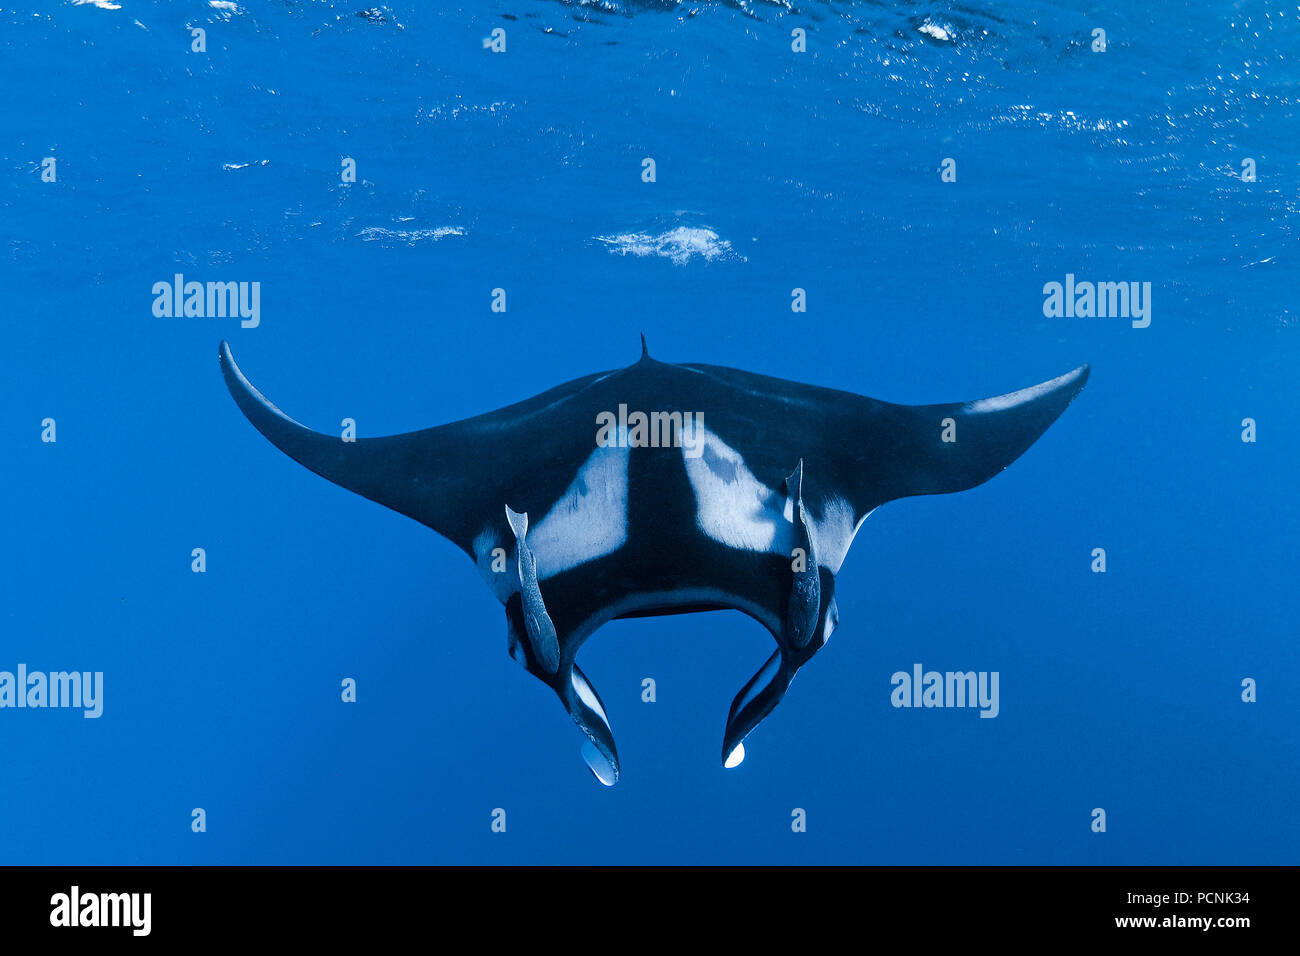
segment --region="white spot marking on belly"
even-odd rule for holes
[[[684,457],[687,474],[696,496],[698,528],[713,540],[734,548],[790,556],[795,545],[793,499],[782,489],[780,493],[760,482],[747,467],[742,455],[701,424],[701,454],[697,457]],[[834,573],[838,572],[861,522],[855,522],[852,506],[838,494],[825,499],[820,520],[807,511],[819,564]]]
[[[528,534],[526,539],[537,560],[538,578],[543,580],[582,564],[613,553],[625,543],[627,534],[629,448],[598,447],[581,467],[572,484]]]
[[[787,552],[792,526],[782,513],[786,501],[753,475],[740,454],[700,423],[697,440],[702,452],[696,457],[683,456],[688,479],[695,493],[697,508],[697,525],[708,537],[729,547],[758,552]]]

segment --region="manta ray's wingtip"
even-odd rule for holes
[[[1090,365],[1086,363],[1052,379],[1010,394],[1023,400],[1048,394],[1056,394],[1066,396],[1071,400],[1080,392],[1087,382],[1090,374]]]
[[[645,333],[641,331],[640,335],[641,347],[641,358],[644,359],[649,358],[648,348]]]
[[[234,360],[228,341],[222,340],[219,347],[219,360],[221,369],[229,391],[241,409],[251,422],[261,430],[259,409],[265,409],[278,418],[287,418],[261,392],[252,385]]]
[[[228,341],[223,339],[219,345],[219,363],[228,387],[233,395],[240,389],[251,390],[251,385],[243,375],[235,361]]]
[[[304,453],[312,442],[323,437],[309,430],[285,414],[249,381],[235,361],[228,342],[224,340],[220,343],[219,356],[221,370],[229,392],[249,422],[269,440],[287,454],[310,469],[339,484],[338,479],[322,470],[323,464],[313,459],[304,461]],[[330,447],[334,443],[328,442],[325,447]]]
[[[966,403],[966,411],[977,413],[1000,412],[1037,406],[1054,409],[1052,416],[1053,421],[1074,400],[1087,382],[1090,374],[1090,366],[1085,364],[1050,380],[1006,394]]]
[[[251,384],[244,375],[235,361],[231,349],[227,340],[221,340],[219,348],[219,362],[224,377],[231,392],[238,400],[240,392],[250,393],[257,396],[264,404],[265,399]]]
[[[1090,375],[1090,365],[1086,363],[1061,376],[1055,382],[1056,389],[1064,394],[1067,406],[1077,397],[1087,383]]]

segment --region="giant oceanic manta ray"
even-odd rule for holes
[[[510,656],[554,690],[587,739],[581,752],[595,776],[607,786],[617,782],[620,765],[605,706],[574,660],[580,647],[595,630],[611,619],[723,609],[738,609],[767,627],[778,648],[733,700],[723,739],[722,762],[730,768],[744,759],[743,741],[782,699],[796,672],[825,644],[838,624],[834,581],[858,528],[875,508],[896,498],[967,490],[990,479],[1018,458],[1061,414],[1088,380],[1087,365],[1034,387],[974,402],[907,406],[718,366],[662,363],[648,356],[643,336],[641,359],[629,367],[579,378],[517,404],[461,421],[405,434],[348,441],[314,431],[290,419],[248,382],[223,341],[219,361],[231,394],[251,423],[281,451],[328,480],[421,522],[467,552],[505,609]]]

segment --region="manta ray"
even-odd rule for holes
[[[650,357],[643,335],[641,357],[627,368],[587,375],[518,403],[461,421],[388,437],[337,437],[316,432],[286,416],[249,383],[222,341],[219,360],[227,386],[243,414],[277,448],[318,475],[424,524],[465,551],[505,610],[508,653],[554,691],[587,739],[581,751],[594,776],[609,787],[619,779],[620,763],[604,703],[576,663],[577,651],[593,632],[613,619],[733,609],[752,617],[770,631],[777,649],[733,700],[721,749],[725,768],[744,760],[744,740],[782,699],[799,669],[824,647],[839,624],[835,580],[860,525],[881,504],[904,497],[957,492],[982,484],[1014,462],[1062,413],[1088,380],[1088,366],[1010,394],[963,403],[902,406],[846,392],[713,365],[665,363]]]

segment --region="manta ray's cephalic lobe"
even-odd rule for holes
[[[771,632],[778,648],[732,702],[721,757],[731,767],[744,758],[743,740],[779,703],[796,672],[825,644],[838,622],[834,581],[860,524],[877,506],[901,497],[962,491],[987,481],[1019,457],[1067,407],[1087,381],[1087,365],[1041,384],[1002,396],[965,403],[907,406],[717,366],[667,364],[649,357],[643,342],[643,357],[629,368],[582,377],[525,401],[466,420],[410,433],[349,441],[315,432],[286,417],[246,380],[223,341],[219,361],[232,396],[253,425],[284,453],[330,481],[413,518],[447,538],[468,554],[506,611],[509,654],[554,690],[588,739],[582,753],[596,777],[611,786],[619,777],[619,761],[605,707],[574,661],[585,638],[611,619],[730,608],[753,616]]]

